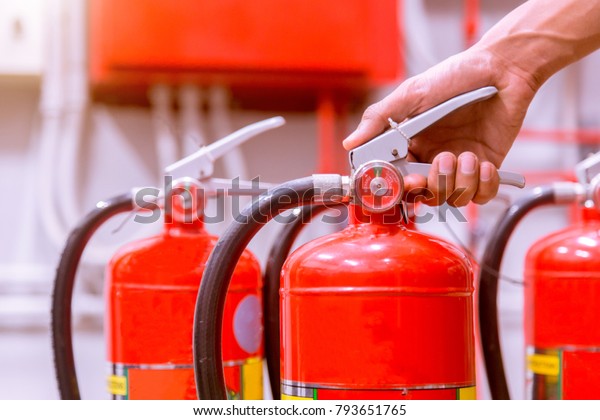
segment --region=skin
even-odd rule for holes
[[[368,141],[389,128],[388,117],[399,123],[459,94],[485,86],[494,86],[500,91],[493,98],[463,108],[451,114],[412,139],[409,149],[409,159],[420,162],[432,162],[432,168],[427,178],[417,175],[405,177],[405,190],[431,205],[438,205],[447,201],[450,205],[461,207],[472,201],[482,205],[496,196],[499,185],[497,168],[502,164],[521,127],[528,108],[537,91],[550,76],[600,47],[600,0],[529,0],[509,14],[485,34],[479,42],[469,49],[447,59],[421,74],[406,80],[388,96],[367,108],[357,129],[344,140],[344,148],[350,150]]]

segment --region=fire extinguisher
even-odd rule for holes
[[[97,208],[88,214],[70,234],[59,264],[55,280],[52,310],[52,333],[56,372],[61,399],[79,399],[80,395],[74,363],[71,324],[71,304],[77,266],[88,240],[103,223],[118,213],[133,211],[154,210],[149,218],[159,215],[160,205],[164,206],[164,231],[159,235],[133,242],[121,248],[113,257],[107,271],[105,329],[109,367],[108,390],[114,399],[192,399],[196,396],[192,360],[192,331],[195,302],[205,262],[218,239],[204,231],[204,205],[206,199],[226,195],[257,195],[265,191],[258,182],[235,181],[212,178],[214,160],[253,136],[284,124],[283,118],[277,117],[250,125],[165,168],[166,189],[161,193],[155,188],[145,188],[98,203]],[[235,268],[232,282],[225,301],[223,337],[227,396],[232,399],[262,399],[262,362],[263,344],[261,276],[259,263],[251,253],[245,250]]]
[[[347,227],[348,215],[347,206],[343,204],[333,206],[325,205],[304,206],[294,210],[291,220],[286,220],[284,226],[273,243],[267,260],[263,280],[263,314],[265,329],[265,356],[273,399],[281,399],[280,362],[280,334],[279,291],[281,272],[284,264],[298,236],[304,227],[320,214],[328,211],[332,213],[329,219],[323,221],[336,223],[344,221]],[[408,228],[416,229],[415,218],[415,207],[407,203],[407,215],[408,222],[403,221]]]
[[[600,399],[600,334],[597,327],[600,317],[600,154],[596,154],[576,165],[577,183],[562,182],[536,188],[529,194],[511,205],[499,222],[486,247],[481,266],[479,308],[482,347],[491,394],[494,399],[510,399],[505,375],[499,336],[497,303],[498,283],[504,251],[513,232],[523,217],[541,206],[576,204],[580,218],[578,223],[544,237],[533,244],[526,255],[524,283],[525,300],[524,313],[524,327],[527,358],[527,399]]]
[[[349,152],[353,177],[337,175],[315,175],[285,183],[271,190],[245,209],[220,239],[206,265],[197,301],[194,328],[194,361],[198,397],[202,399],[222,399],[226,397],[222,358],[221,332],[225,294],[238,258],[261,226],[286,209],[318,203],[322,205],[349,203],[350,225],[341,232],[325,236],[302,246],[288,258],[281,273],[280,306],[281,396],[290,399],[342,399],[473,398],[475,394],[474,344],[472,308],[473,276],[469,260],[460,250],[445,241],[406,228],[402,223],[405,217],[401,200],[403,193],[403,175],[410,173],[428,174],[431,165],[406,161],[409,139],[459,107],[492,97],[498,91],[493,87],[487,87],[458,96],[392,128],[368,143]],[[500,171],[500,182],[522,187],[525,183],[521,176]]]

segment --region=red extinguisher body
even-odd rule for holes
[[[314,240],[301,247],[290,256],[282,270],[281,307],[282,398],[291,399],[451,399],[475,397],[475,368],[473,322],[473,275],[470,262],[458,249],[443,240],[407,229],[396,216],[373,214],[369,222],[356,206],[351,206],[351,223],[345,230]]]
[[[105,329],[110,370],[108,388],[114,399],[196,399],[192,354],[192,336],[194,308],[205,263],[216,242],[216,238],[205,231],[200,220],[193,223],[166,223],[162,234],[126,245],[118,251],[111,261],[107,272],[106,299],[107,303]],[[225,305],[225,313],[222,343],[227,388],[230,399],[262,399],[262,332],[261,279],[259,263],[249,251],[245,251],[236,267]]]
[[[550,235],[536,242],[527,254],[525,273],[525,337],[527,349],[527,397],[535,399],[600,399],[600,310],[600,215],[596,210],[583,208],[583,222]]]

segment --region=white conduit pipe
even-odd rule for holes
[[[67,48],[65,72],[66,76],[66,108],[61,146],[58,152],[62,152],[58,167],[59,192],[58,201],[60,211],[69,228],[75,225],[83,214],[78,201],[81,189],[78,183],[78,170],[81,158],[79,153],[84,134],[85,123],[87,116],[88,105],[86,57],[87,53],[86,43],[87,39],[85,22],[87,21],[85,0],[66,0],[68,10],[67,35],[65,41]]]
[[[213,134],[216,139],[222,138],[234,131],[231,119],[231,113],[229,105],[229,91],[223,86],[214,85],[209,90],[209,107],[210,121]],[[247,179],[248,174],[244,157],[240,148],[236,148],[223,156],[225,175],[226,178],[231,179],[238,177],[241,179]]]
[[[77,210],[77,173],[79,144],[83,137],[82,128],[85,119],[88,99],[85,61],[86,23],[85,0],[49,0],[46,4],[46,55],[40,104],[41,123],[38,137],[37,180],[39,187],[39,203],[35,206],[43,228],[51,242],[58,250],[62,250],[72,225],[76,223],[83,214]],[[86,262],[104,265],[114,250],[113,246],[100,246],[96,245],[87,249],[84,257]],[[66,46],[77,51],[68,51],[74,54],[67,58]],[[66,21],[67,9],[70,9],[69,22]],[[65,103],[67,96],[69,103]]]
[[[61,249],[68,233],[55,205],[56,191],[56,167],[58,159],[57,151],[60,146],[60,139],[62,132],[62,117],[64,109],[63,95],[64,91],[63,68],[65,54],[63,40],[63,2],[59,0],[49,0],[46,4],[46,16],[45,28],[47,44],[45,49],[46,53],[41,92],[40,108],[41,120],[38,142],[38,151],[37,180],[39,187],[39,204],[36,206],[43,228],[54,246]]]
[[[234,131],[231,119],[231,113],[229,105],[229,91],[223,86],[215,85],[210,87],[208,95],[209,115],[212,132],[215,139],[219,139],[224,137]],[[234,179],[238,177],[243,180],[247,180],[247,174],[246,165],[242,151],[239,147],[231,150],[222,157],[225,178],[230,179]],[[235,217],[237,212],[244,208],[250,201],[250,197],[235,197],[238,209],[234,211],[234,207],[229,199],[224,200],[224,222],[222,226],[229,225]]]
[[[87,0],[67,0],[70,4],[70,34],[69,45],[71,52],[67,68],[69,77],[67,86],[70,90],[66,121],[65,136],[70,139],[70,149],[66,155],[67,161],[71,163],[64,166],[69,168],[64,174],[69,183],[70,191],[77,192],[77,167],[80,162],[79,155],[81,140],[85,138],[85,128],[90,109],[90,101],[88,93],[87,60],[88,55],[87,48]],[[169,137],[162,138],[161,147],[161,153],[158,157],[160,163],[161,154],[165,156],[165,160],[169,163],[177,159],[177,145],[172,133],[170,91],[166,89],[158,93],[161,110],[164,114],[165,122],[164,126]],[[114,253],[115,244],[97,244],[89,244],[83,256],[83,262],[104,266]],[[65,205],[66,213],[76,218],[70,223],[77,223],[83,215],[78,209],[78,204],[76,200],[72,200]],[[101,115],[105,117],[105,121],[111,118],[106,109],[102,108]],[[132,235],[133,237],[142,229],[138,228]],[[159,173],[161,176],[164,166],[160,166]],[[71,197],[77,197],[76,193]]]
[[[32,256],[38,240],[39,233],[37,224],[31,222],[37,220],[37,216],[38,208],[41,204],[38,197],[36,185],[39,185],[37,181],[39,165],[36,165],[38,157],[34,148],[39,138],[39,122],[36,120],[33,125],[31,137],[32,141],[29,151],[25,157],[25,171],[23,183],[26,187],[19,198],[21,202],[22,210],[19,215],[20,219],[28,222],[19,224],[18,234],[15,240],[15,251],[13,264],[21,264],[24,266],[33,266]],[[3,278],[0,274],[0,279]]]
[[[202,92],[197,86],[191,85],[183,85],[178,92],[179,118],[179,124],[181,131],[181,142],[182,158],[196,152],[202,146],[206,144],[206,138],[204,132],[204,127],[202,115]]]
[[[156,153],[159,171],[158,176],[162,177],[164,169],[169,165],[177,161],[179,156],[176,136],[174,132],[174,124],[171,97],[171,88],[165,85],[159,84],[151,87],[149,93],[149,97],[152,108],[152,117],[155,134],[155,143]],[[159,185],[163,185],[163,180],[159,178]]]

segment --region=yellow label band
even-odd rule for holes
[[[380,389],[362,389],[342,388],[338,389],[326,388],[321,388],[317,385],[303,386],[299,383],[288,383],[282,382],[281,397],[282,400],[317,400],[322,398],[327,399],[352,399],[363,400],[378,399],[383,396],[387,399],[392,400],[410,399],[420,395],[424,396],[428,399],[471,400],[476,400],[476,386],[457,388],[450,387],[446,388],[424,388]]]
[[[107,380],[107,384],[108,392],[114,395],[127,396],[127,378],[123,376],[110,375]]]
[[[476,388],[474,385],[473,387],[469,387],[461,388],[458,389],[458,399],[461,400],[476,400]]]
[[[281,399],[284,400],[313,400],[312,396],[311,398],[307,397],[296,396],[284,394],[282,392],[281,397]]]
[[[531,354],[527,356],[527,361],[528,369],[535,374],[543,375],[556,376],[560,375],[560,359],[558,355]]]
[[[247,359],[245,363],[242,367],[242,379],[243,399],[248,400],[259,400],[263,398],[262,377],[262,359],[257,357]]]

